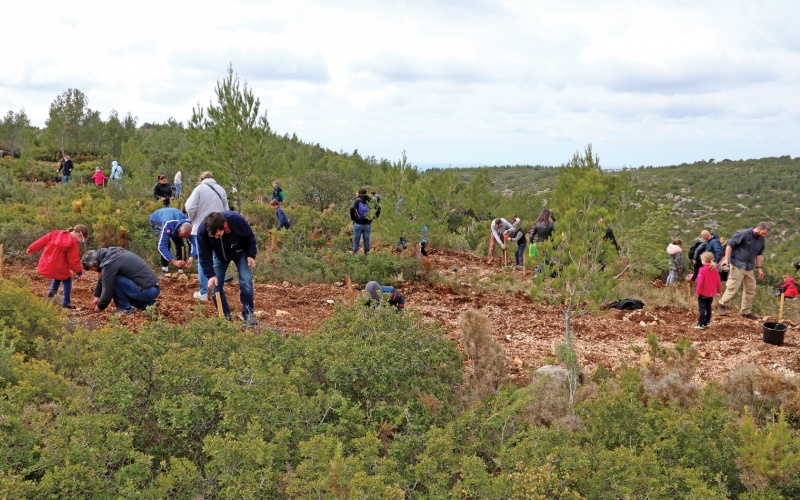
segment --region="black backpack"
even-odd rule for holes
[[[687,254],[690,261],[695,259],[695,254],[698,248],[704,243],[706,242],[703,241],[697,241],[694,243],[689,247],[688,254]]]
[[[636,310],[644,308],[644,303],[637,299],[626,298],[614,301],[610,307],[615,308],[621,310]]]

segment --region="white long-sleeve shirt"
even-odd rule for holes
[[[505,219],[501,218],[502,225],[498,228],[494,223],[494,220],[492,223],[492,234],[498,243],[504,244],[504,242],[501,235],[507,230],[512,230],[513,228],[512,224]]]

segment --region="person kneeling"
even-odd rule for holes
[[[94,292],[92,307],[94,311],[99,312],[106,309],[113,298],[117,308],[116,313],[133,314],[136,308],[144,310],[147,306],[157,305],[156,299],[160,293],[160,287],[158,278],[154,271],[137,255],[120,247],[109,247],[85,252],[81,260],[82,265],[85,271],[94,270],[101,274]]]

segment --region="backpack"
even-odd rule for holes
[[[356,198],[352,206],[353,212],[351,212],[351,218],[354,222],[365,217],[370,208],[368,204],[359,198]]]
[[[704,243],[706,242],[703,241],[695,241],[689,248],[687,256],[689,257],[689,260],[695,260],[695,254],[698,248]]]
[[[628,298],[614,301],[611,305],[611,307],[621,310],[636,310],[644,308],[644,304],[642,301],[635,299]]]

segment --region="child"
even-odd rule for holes
[[[522,269],[524,254],[527,242],[524,232],[521,229],[521,223],[518,217],[517,220],[512,224],[513,230],[509,232],[510,237],[510,241],[514,241],[518,244],[515,254],[515,264],[518,269]]]
[[[276,215],[278,219],[278,225],[277,230],[285,229],[289,230],[291,226],[288,218],[284,212],[280,207],[280,202],[276,199],[271,199],[270,206],[276,211]]]
[[[388,301],[389,305],[395,306],[398,312],[404,311],[404,296],[393,287],[389,286],[382,286],[378,283],[374,281],[369,281],[365,287],[365,291],[368,292],[371,298],[365,305],[377,307],[380,303],[381,298],[379,293],[388,293],[390,296]],[[375,304],[371,304],[374,299]]]
[[[785,299],[793,299],[798,297],[798,288],[793,277],[786,275],[784,278],[784,283],[780,286],[780,290],[784,295]]]
[[[96,170],[92,177],[97,187],[102,187],[104,183],[104,180],[108,179],[108,177],[104,175],[100,167],[96,167]]]
[[[706,329],[710,324],[713,297],[722,293],[721,281],[713,259],[714,255],[710,252],[704,252],[700,255],[701,267],[698,271],[696,282],[696,295],[698,299],[699,316],[697,324],[692,327],[696,329]]]
[[[682,240],[677,239],[672,241],[672,243],[668,245],[667,249],[669,265],[669,274],[666,281],[666,286],[669,286],[675,282],[679,273],[682,271]]]
[[[61,283],[63,282],[63,296],[62,307],[69,309],[77,308],[71,303],[72,271],[80,278],[84,275],[80,260],[79,242],[83,242],[88,236],[88,228],[84,225],[79,224],[66,230],[56,230],[49,233],[32,243],[28,248],[26,253],[31,254],[44,249],[38,263],[37,269],[40,274],[52,280],[47,296],[51,298],[55,296]]]

